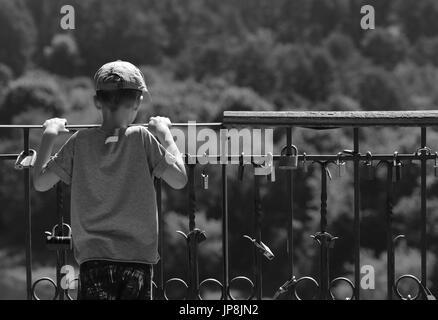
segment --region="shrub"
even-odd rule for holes
[[[16,74],[20,75],[25,69],[29,63],[35,48],[35,39],[37,38],[36,29],[33,19],[26,6],[25,2],[21,0],[0,0],[0,41],[1,45],[0,56],[0,61],[9,66]]]
[[[401,93],[402,91],[398,83],[392,74],[380,68],[371,68],[364,71],[360,76],[358,87],[358,99],[363,110],[393,110],[400,109],[402,98]]]
[[[11,82],[6,92],[5,98],[0,110],[1,119],[5,123],[11,122],[14,116],[37,109],[51,116],[60,116],[65,110],[65,102],[61,93],[58,85],[53,78],[48,77],[43,74],[36,74],[31,75],[20,78],[15,81]],[[27,119],[33,123],[32,119]]]
[[[47,69],[55,73],[66,76],[71,76],[75,73],[77,69],[80,64],[80,57],[78,48],[75,39],[71,35],[67,34],[56,34],[53,38],[50,46],[46,47],[44,50],[44,54],[46,62]]]
[[[432,38],[423,38],[418,41],[416,45],[412,51],[413,60],[417,63],[421,65],[429,64],[433,64],[434,66],[438,66],[438,37],[434,37]]]
[[[398,63],[404,59],[407,52],[408,42],[404,36],[396,31],[388,29],[377,29],[366,34],[362,42],[363,53],[368,57],[376,64],[380,65],[388,69],[393,69]]]
[[[7,86],[10,81],[12,80],[13,76],[12,70],[6,65],[1,63],[0,64],[0,91],[4,89],[3,88]]]
[[[342,63],[349,59],[356,51],[356,49],[352,40],[344,34],[335,32],[330,35],[326,40],[324,44],[333,59]]]

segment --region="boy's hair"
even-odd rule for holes
[[[119,89],[115,90],[96,90],[96,96],[98,101],[102,103],[103,107],[110,109],[111,111],[115,111],[122,105],[128,103],[133,103],[140,98],[142,94],[142,90],[130,89]]]

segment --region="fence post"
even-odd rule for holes
[[[189,250],[188,255],[188,286],[189,284],[188,293],[188,300],[194,300],[198,299],[199,283],[198,257],[198,253],[197,249],[199,237],[198,230],[195,224],[196,201],[195,188],[195,164],[189,164],[188,167],[189,171],[188,176],[188,189],[189,203],[188,207],[189,213],[189,232],[187,236],[188,246]]]
[[[288,263],[289,279],[292,279],[294,275],[293,237],[293,222],[294,210],[293,206],[294,202],[293,193],[293,170],[286,170],[287,186],[287,195],[289,199],[288,204],[288,214],[288,229],[287,227],[288,235],[287,249],[288,255]],[[292,144],[293,144],[292,137],[292,128],[288,126],[287,131],[287,143],[286,141],[287,150],[291,150]]]
[[[395,279],[394,253],[394,244],[392,227],[393,217],[393,164],[390,160],[387,163],[387,177],[386,186],[387,190],[386,205],[386,218],[387,240],[387,298],[392,301],[393,298],[393,287]]]
[[[228,300],[229,276],[229,267],[228,244],[228,198],[227,175],[227,165],[222,163],[222,239],[223,261],[223,289],[222,296],[224,300]]]
[[[359,141],[359,128],[353,128],[354,160],[354,214],[354,276],[354,295],[356,300],[360,300],[360,252],[361,232],[360,225],[361,221],[360,214],[360,184],[359,161],[360,156]]]
[[[427,198],[426,181],[427,178],[426,173],[426,144],[426,127],[421,127],[421,190],[421,284],[425,287],[427,287],[427,207],[426,196]]]
[[[262,215],[260,193],[260,182],[261,176],[254,175],[254,227],[255,239],[257,243],[261,243],[261,229]],[[254,245],[254,272],[256,295],[257,299],[260,300],[262,299],[262,256],[260,251]]]
[[[24,202],[25,208],[24,212],[25,228],[25,236],[26,258],[26,284],[27,300],[32,300],[32,245],[31,210],[30,187],[30,167],[25,167],[23,171],[24,183]],[[23,128],[24,155],[27,156],[29,153],[29,128]]]
[[[164,232],[164,219],[162,209],[162,183],[161,179],[155,179],[155,186],[157,209],[158,216],[159,240],[158,238],[159,244],[159,251],[160,259],[158,263],[158,270],[157,299],[164,299]]]
[[[63,182],[61,181],[57,183],[56,188],[57,210],[58,225],[58,229],[61,233],[60,236],[64,236],[64,219],[63,215],[64,211],[64,191]],[[61,269],[66,263],[66,250],[57,250],[56,253],[57,257],[56,274],[56,279],[58,299],[63,301],[67,290],[64,290],[61,286],[61,280],[62,276],[61,273]]]

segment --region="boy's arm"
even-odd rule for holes
[[[161,175],[161,178],[166,181],[169,185],[175,189],[183,189],[187,182],[187,176],[184,162],[180,153],[177,147],[169,128],[171,125],[170,119],[163,117],[152,117],[148,125],[148,129],[154,133],[157,136],[159,141],[162,145],[171,155],[171,157],[166,156],[166,160],[169,164]]]
[[[54,118],[47,120],[44,124],[44,129],[41,142],[37,156],[34,166],[33,179],[33,185],[36,190],[41,192],[46,191],[53,187],[60,179],[59,176],[50,170],[45,170],[44,166],[46,165],[51,155],[52,151],[56,138],[60,132],[69,132],[65,127],[66,119]]]
[[[163,146],[175,159],[173,165],[169,167],[163,172],[162,177],[169,185],[176,189],[183,189],[187,182],[187,176],[184,162],[182,157],[173,139],[172,135],[169,131],[164,138],[163,141],[159,140]]]

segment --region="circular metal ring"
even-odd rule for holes
[[[395,283],[395,291],[398,297],[402,300],[416,300],[419,296],[422,291],[422,286],[421,282],[417,277],[413,275],[407,274],[408,275],[403,275],[398,278]],[[400,281],[405,279],[410,279],[414,281],[417,285],[418,287],[418,291],[414,297],[410,297],[409,293],[407,297],[403,296],[399,289]]]
[[[305,276],[307,277],[302,277],[296,280],[294,287],[294,295],[297,300],[304,300],[298,295],[297,288],[299,282],[309,281],[313,283],[315,286],[317,290],[316,289],[316,294],[311,298],[314,299],[315,299],[318,292],[319,286],[318,282],[313,278],[311,277]]]
[[[69,292],[70,290],[70,285],[66,290],[66,294],[67,298],[71,301],[74,300],[71,296]],[[75,281],[79,283],[79,278],[76,278],[72,280],[72,282],[76,282]]]
[[[251,294],[245,299],[241,299],[244,300],[250,300],[254,297],[255,293],[255,286],[253,282],[247,277],[243,276],[237,276],[230,280],[230,281],[229,285],[227,289],[227,293],[228,297],[232,300],[237,300],[231,293],[231,286],[234,281],[243,280],[249,283],[249,284],[251,288]]]
[[[329,289],[330,295],[333,300],[337,300],[335,296],[332,291],[332,289],[334,286],[336,282],[343,282],[347,283],[350,287],[352,291],[352,293],[350,297],[345,298],[345,300],[351,300],[355,297],[354,295],[354,291],[355,287],[352,281],[347,278],[343,277],[340,277],[333,279],[330,283]]]
[[[155,297],[156,296],[155,292],[156,294],[156,290],[158,290],[158,287],[156,283],[152,280],[151,283],[152,281],[152,297]]]
[[[52,300],[56,300],[57,296],[58,298],[59,291],[58,293],[58,288],[55,282],[55,281],[48,277],[44,277],[35,281],[32,286],[31,290],[33,299],[36,300],[42,300],[36,295],[36,291],[35,290],[37,285],[41,282],[46,281],[50,283],[53,287],[55,290],[55,294]]]
[[[216,279],[212,278],[208,278],[204,280],[199,284],[199,291],[198,296],[200,300],[204,300],[201,295],[201,287],[207,283],[211,282],[218,286],[220,289],[221,295],[219,299],[219,300],[223,300],[224,298],[224,292],[222,283]]]
[[[170,300],[167,295],[167,287],[169,283],[173,282],[177,282],[182,283],[188,290],[188,286],[187,283],[183,280],[179,278],[172,278],[168,280],[167,280],[164,285],[163,292],[164,297],[166,300]],[[185,300],[185,295],[184,298],[181,300]]]

